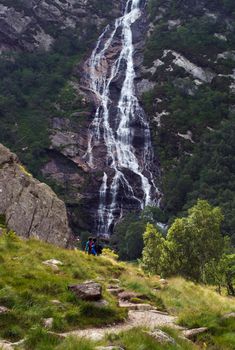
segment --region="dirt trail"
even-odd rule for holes
[[[72,336],[83,337],[91,339],[97,341],[101,340],[105,335],[113,333],[117,333],[128,330],[135,327],[147,327],[150,329],[159,328],[157,327],[168,325],[166,326],[177,327],[175,323],[176,321],[176,317],[171,316],[153,309],[154,310],[147,310],[143,311],[139,310],[130,310],[128,313],[128,317],[127,321],[121,324],[103,327],[101,328],[93,328],[81,330],[71,331],[73,332],[63,333],[59,335],[63,337]]]

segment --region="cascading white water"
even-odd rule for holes
[[[99,191],[98,225],[97,230],[99,235],[109,234],[112,226],[117,218],[122,215],[123,202],[128,198],[135,202],[137,207],[143,209],[146,205],[157,204],[159,190],[155,187],[151,170],[152,150],[149,126],[144,113],[138,102],[135,91],[135,82],[134,51],[132,25],[141,17],[140,0],[127,0],[123,16],[115,20],[114,28],[107,26],[98,41],[89,61],[90,88],[95,95],[97,103],[97,109],[92,123],[89,130],[88,148],[85,157],[90,167],[95,168],[94,150],[100,143],[104,143],[106,147],[106,166],[109,171],[104,172],[102,184]],[[124,75],[119,99],[115,106],[115,119],[110,112],[110,106],[115,103],[111,99],[111,84],[120,74]],[[138,123],[142,133],[143,145],[138,150],[138,157],[133,142],[135,131],[132,125]],[[126,175],[126,171],[133,173],[134,177],[139,179],[141,194],[136,195],[136,188]],[[120,35],[121,31],[121,42],[113,60],[109,58]],[[117,198],[121,189],[125,193],[125,197],[120,202]]]

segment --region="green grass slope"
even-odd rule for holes
[[[209,328],[208,334],[199,337],[196,345],[188,343],[180,338],[176,331],[168,330],[165,331],[176,339],[177,345],[161,345],[151,338],[143,329],[133,330],[117,335],[110,335],[98,345],[120,345],[126,350],[139,349],[143,350],[168,349],[201,349],[205,343],[208,349],[234,349],[235,339],[235,319],[224,319],[223,314],[235,311],[235,300],[220,296],[211,289],[177,278],[168,281],[168,285],[162,287],[158,277],[146,277],[138,267],[119,262],[109,256],[99,257],[89,256],[80,251],[64,250],[36,240],[24,241],[12,234],[3,234],[0,238],[0,305],[9,308],[10,312],[0,315],[0,338],[14,342],[26,337],[26,341],[21,349],[47,350],[56,349],[71,349],[88,350],[94,349],[97,344],[84,340],[69,338],[63,341],[43,328],[43,319],[52,317],[54,319],[52,331],[58,333],[76,329],[94,327],[117,323],[123,321],[127,315],[125,310],[118,307],[117,299],[107,292],[106,288],[118,278],[122,287],[126,290],[139,292],[146,296],[146,300],[159,308],[179,317],[179,324],[190,328],[205,326]],[[98,307],[94,303],[77,300],[67,288],[69,284],[78,283],[91,279],[99,281],[103,287],[104,299],[108,301],[107,306]],[[44,261],[53,258],[61,261],[63,265],[57,270],[43,264]]]

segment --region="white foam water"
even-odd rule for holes
[[[139,19],[142,14],[140,7],[140,0],[127,0],[123,16],[115,20],[113,29],[109,24],[99,38],[96,46],[92,53],[89,61],[90,73],[90,88],[95,95],[97,103],[97,109],[92,123],[89,130],[89,134],[87,152],[85,156],[90,167],[95,168],[94,149],[99,143],[104,143],[106,147],[106,164],[110,171],[104,172],[102,183],[99,192],[99,206],[97,216],[97,231],[98,235],[109,235],[112,228],[115,222],[122,214],[123,201],[127,198],[131,199],[139,209],[143,209],[147,205],[157,204],[159,191],[154,184],[153,177],[151,170],[153,158],[152,153],[151,137],[148,123],[144,112],[140,106],[135,91],[135,83],[134,51],[132,25]],[[120,72],[124,77],[121,88],[120,96],[116,106],[115,124],[111,118],[110,108],[111,102],[111,84]],[[141,149],[141,154],[136,155],[136,151],[133,145],[134,131],[133,123],[138,123],[141,129],[143,142]],[[121,37],[120,48],[117,55],[111,65],[108,63],[107,56],[111,49],[113,44],[117,37]],[[138,177],[141,188],[137,196],[135,188],[129,178],[125,175],[127,171],[133,173],[133,180]],[[121,200],[117,198],[120,190],[124,191],[126,197]]]

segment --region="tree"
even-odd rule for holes
[[[163,249],[165,241],[161,234],[156,230],[158,229],[151,224],[147,224],[146,229],[146,230],[143,237],[144,243],[143,255],[142,262],[142,268],[147,272],[153,274],[161,274],[162,261],[162,257]]]
[[[206,265],[213,260],[218,262],[221,258],[224,248],[224,239],[221,233],[221,226],[223,218],[220,208],[211,206],[206,200],[198,200],[197,204],[188,211],[188,217],[184,218],[176,219],[170,228],[167,235],[167,242],[165,254],[168,261],[169,270],[170,274],[177,273],[197,281],[203,280]]]
[[[111,237],[111,247],[118,251],[120,259],[125,260],[135,260],[141,257],[141,255],[143,248],[143,236],[145,229],[146,225],[145,221],[140,219],[136,213],[130,213],[119,223],[115,227],[114,233]]]
[[[206,266],[205,273],[205,282],[210,284],[214,284],[218,286],[218,291],[221,295],[221,287],[226,287],[229,295],[235,296],[235,290],[233,284],[234,279],[235,275],[235,254],[223,254],[219,262],[214,260],[214,259],[209,262]]]

